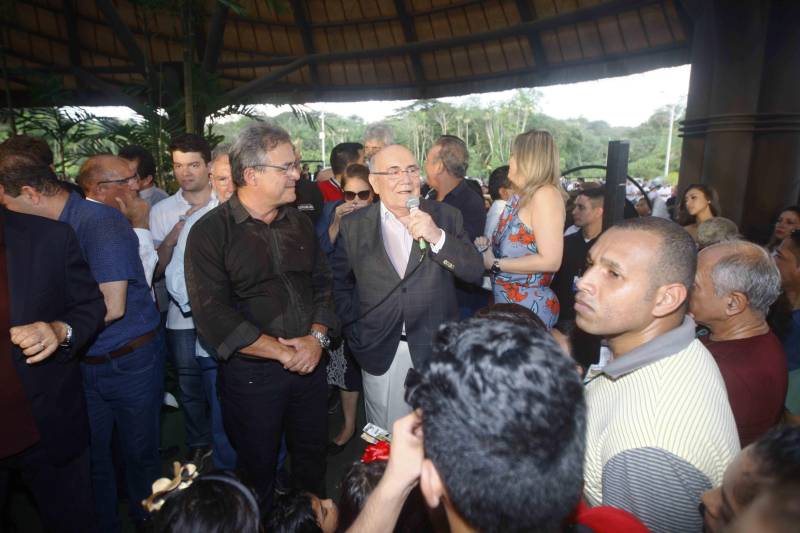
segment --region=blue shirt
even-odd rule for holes
[[[800,368],[800,309],[792,311],[791,327],[783,340],[783,346],[787,357],[788,369],[791,372]]]
[[[72,192],[58,220],[70,225],[76,233],[83,254],[98,284],[127,280],[126,310],[123,317],[107,325],[87,351],[88,356],[97,356],[116,350],[132,340],[153,330],[159,325],[160,317],[150,294],[138,252],[138,240],[130,224],[119,211],[102,204],[82,199],[77,193]]]

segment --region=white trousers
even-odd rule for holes
[[[405,380],[408,372],[413,366],[407,341],[401,341],[390,367],[383,375],[377,376],[362,370],[363,389],[366,409],[367,421],[391,432],[393,424],[396,420],[410,413],[413,409],[405,401]]]

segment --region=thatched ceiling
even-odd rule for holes
[[[678,0],[324,0],[240,0],[241,14],[217,2],[195,0],[192,17],[196,22],[192,59],[196,67],[215,74],[227,101],[293,102],[425,98],[579,81],[628,74],[688,62],[692,21]],[[179,8],[146,9],[141,6],[155,1],[101,0],[3,0],[14,9],[3,18],[4,86],[9,88],[13,106],[30,105],[38,74],[55,74],[69,90],[74,104],[129,104],[130,86],[150,84],[168,98],[182,86],[185,29]]]

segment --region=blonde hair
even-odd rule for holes
[[[559,191],[566,202],[567,196],[560,183],[560,160],[558,148],[552,136],[548,131],[534,129],[521,134],[516,137],[512,149],[512,154],[515,158],[517,173],[525,177],[525,184],[518,191],[520,198],[520,206],[525,206],[539,189],[547,185],[552,185]]]

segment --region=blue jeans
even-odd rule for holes
[[[151,494],[151,483],[162,475],[159,452],[160,430],[160,408],[163,396],[165,349],[163,334],[159,331],[154,339],[127,355],[99,364],[81,364],[91,432],[91,475],[98,521],[102,532],[120,531],[121,526],[117,511],[117,486],[111,451],[112,432],[115,426],[119,434],[125,468],[131,518],[138,521],[149,515],[139,503]]]
[[[217,394],[217,361],[212,357],[198,357],[197,361],[202,370],[203,382],[205,389],[206,397],[210,407],[211,431],[213,443],[213,459],[214,467],[218,469],[233,470],[236,466],[236,453],[231,445],[224,428],[219,400]]]
[[[170,349],[172,360],[178,375],[179,397],[184,416],[187,448],[202,448],[211,446],[211,423],[208,403],[204,386],[202,369],[195,356],[196,329],[179,330],[167,329],[167,340]]]

